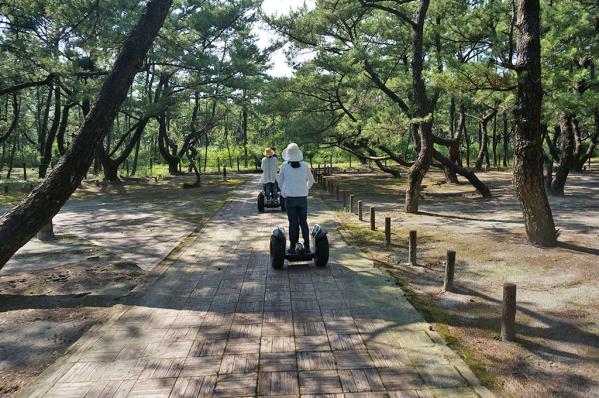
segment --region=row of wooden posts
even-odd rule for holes
[[[348,191],[343,190],[322,172],[316,172],[315,179],[319,186],[333,196],[338,201],[342,201],[344,210],[349,212],[355,214],[354,209],[357,204],[357,213],[359,221],[364,221],[364,204],[362,200],[356,200],[355,195]],[[503,288],[502,313],[501,322],[501,337],[503,341],[513,341],[515,337],[516,293],[516,285],[512,283],[504,283]],[[456,254],[455,250],[447,250],[443,286],[444,291],[454,291],[454,281]],[[417,230],[409,230],[408,249],[408,257],[410,265],[417,265]],[[385,217],[384,224],[385,245],[391,246],[391,217]],[[369,207],[370,217],[370,230],[376,231],[376,207]]]

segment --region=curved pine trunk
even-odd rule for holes
[[[518,77],[517,100],[515,114],[513,177],[513,182],[516,194],[521,204],[527,235],[530,242],[537,245],[547,247],[553,247],[557,245],[557,236],[551,210],[544,187],[542,167],[543,163],[541,120],[542,91],[540,58],[541,54],[540,37],[540,5],[539,0],[520,0],[518,7],[518,35],[517,46],[518,54],[517,65]]]
[[[37,187],[18,205],[0,217],[0,268],[4,265],[16,251],[31,239],[52,217],[56,215],[70,196],[78,187],[91,164],[98,144],[111,126],[145,57],[165,19],[171,6],[172,0],[150,0],[138,22],[127,37],[117,57],[112,71],[106,79],[94,104],[67,152],[45,181]]]

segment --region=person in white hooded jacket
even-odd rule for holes
[[[304,251],[309,253],[310,249],[309,227],[307,221],[308,206],[307,199],[309,191],[315,181],[309,166],[303,160],[303,154],[296,143],[290,143],[282,154],[284,161],[280,168],[279,177],[279,184],[281,191],[281,195],[285,198],[286,208],[289,224],[290,253],[295,253],[295,247],[299,240],[299,230],[301,230],[304,241]]]

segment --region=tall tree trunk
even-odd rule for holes
[[[48,129],[48,125],[50,109],[52,104],[52,98],[54,90],[53,86],[49,85],[48,95],[47,95],[44,109],[43,116],[40,121],[38,136],[38,150],[40,158],[40,163],[38,173],[39,178],[44,178],[42,165],[45,163],[45,154],[46,144]]]
[[[134,157],[132,166],[131,173],[130,175],[133,176],[136,174],[137,170],[138,163],[139,153],[140,148],[141,140],[137,140],[135,147]]]
[[[504,112],[503,117],[503,165],[504,167],[508,167],[509,150],[509,138],[508,121],[507,112]]]
[[[135,148],[138,148],[138,146],[146,126],[149,121],[149,116],[142,116],[140,120],[129,130],[129,134],[133,132],[129,141],[119,156],[113,159],[112,157],[121,146],[125,138],[124,136],[117,144],[112,153],[106,153],[103,144],[98,146],[98,153],[101,160],[104,173],[104,179],[110,181],[119,181],[118,172],[119,167],[126,161]]]
[[[39,167],[39,178],[46,178],[47,170],[51,163],[53,145],[60,125],[61,111],[61,105],[60,86],[57,78],[55,82],[54,95],[54,115],[51,127],[50,129],[45,143],[43,155]]]
[[[431,104],[427,97],[425,83],[422,74],[424,66],[424,26],[427,12],[430,4],[430,0],[422,0],[419,7],[416,20],[412,27],[412,55],[413,57],[411,65],[412,77],[412,87],[415,105],[414,117],[418,119],[418,133],[414,138],[419,140],[418,144],[419,148],[418,155],[415,162],[409,169],[404,208],[406,213],[417,213],[419,205],[419,196],[423,179],[430,167],[432,161],[434,149],[432,127]]]
[[[60,126],[58,131],[56,139],[59,153],[62,157],[66,151],[65,139],[64,137],[68,126],[68,122],[70,111],[70,109],[75,105],[72,103],[64,105],[63,109],[60,122]]]
[[[471,142],[470,137],[467,130],[467,126],[465,122],[463,126],[464,141],[466,149],[466,155],[465,153],[466,160],[466,164],[469,169],[470,166],[470,150]]]
[[[13,93],[12,104],[12,110],[13,112],[11,124],[6,132],[0,135],[0,144],[4,144],[4,143],[18,127],[19,120],[20,114],[20,104],[17,97],[17,93]],[[6,113],[6,118],[8,118],[8,109]]]
[[[10,152],[8,165],[7,176],[6,178],[10,180],[12,172],[14,163],[14,159],[17,146],[17,141],[16,137],[13,137],[13,143],[12,148]]]
[[[417,213],[419,205],[419,198],[422,182],[424,177],[428,171],[433,157],[432,126],[430,121],[420,122],[418,128],[420,140],[420,150],[415,162],[409,170],[407,183],[406,194],[404,209],[406,213]]]
[[[495,113],[493,117],[493,121],[492,140],[493,164],[494,167],[498,167],[497,145],[498,145],[497,123],[497,113]]]
[[[539,0],[520,0],[518,6],[517,26],[518,26],[517,50],[518,54],[517,61],[518,84],[516,106],[514,113],[516,123],[514,139],[513,182],[516,194],[521,204],[527,234],[530,242],[539,246],[552,247],[557,245],[557,236],[551,210],[544,187],[542,170],[543,166],[541,119],[541,111],[543,91],[541,81],[541,67],[540,58],[541,54],[540,35],[540,5]]]
[[[178,167],[180,160],[178,156],[177,146],[173,143],[172,143],[168,137],[168,124],[166,118],[163,112],[158,118],[159,126],[159,138],[158,140],[160,153],[168,165],[169,174],[174,175],[179,174],[179,169]]]
[[[168,13],[173,0],[150,0],[138,22],[126,39],[117,57],[113,69],[104,82],[95,103],[65,155],[47,178],[38,186],[18,205],[0,217],[0,266],[4,265],[19,248],[29,241],[60,209],[80,184],[91,163],[98,144],[111,126],[132,82]]]
[[[6,148],[6,142],[5,142],[1,144],[2,148],[2,150],[0,160],[0,179],[2,178],[1,174],[3,170],[5,162]]]
[[[248,165],[248,152],[247,148],[248,140],[248,130],[247,132],[248,124],[248,113],[246,101],[246,92],[244,88],[243,94],[243,98],[242,121],[242,132],[243,136],[244,158],[244,165],[247,169]]]
[[[452,137],[452,142],[448,149],[450,161],[455,164],[459,164],[460,160],[460,155],[461,133],[462,133],[465,121],[465,107],[463,103],[460,103],[459,121],[455,124],[455,98],[452,96],[450,111],[450,122]],[[453,169],[445,168],[445,172],[448,182],[456,185],[459,181],[456,173]]]
[[[551,192],[553,195],[560,196],[564,195],[564,189],[566,182],[574,157],[574,145],[573,116],[570,114],[562,113],[560,116],[560,126],[562,143],[560,159],[551,187]]]

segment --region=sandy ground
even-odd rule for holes
[[[182,177],[163,180],[158,182],[148,181],[116,185],[85,183],[75,196],[55,218],[55,231],[58,239],[43,243],[35,238],[20,250],[0,272],[0,396],[14,397],[74,342],[91,326],[107,317],[115,306],[141,282],[159,271],[160,266],[185,238],[201,227],[203,223],[222,203],[231,190],[243,181],[236,178],[224,184],[219,178],[206,179],[203,187],[194,189],[181,189],[182,183],[189,178]]]
[[[599,397],[599,172],[570,176],[565,197],[550,199],[560,237],[560,247],[552,249],[539,249],[527,243],[519,205],[512,192],[509,172],[486,172],[478,176],[491,186],[494,197],[488,200],[482,199],[467,185],[444,185],[444,176],[434,173],[427,179],[421,207],[422,214],[410,215],[401,212],[405,179],[397,180],[381,175],[358,176],[348,175],[334,177],[344,189],[350,191],[367,206],[378,207],[379,232],[371,233],[366,222],[359,222],[355,216],[342,215],[346,236],[367,248],[371,255],[384,262],[406,289],[415,293],[415,298],[440,324],[448,327],[448,339],[458,338],[455,346],[488,376],[488,381],[500,395],[519,397]],[[518,285],[517,341],[512,344],[499,342],[502,284],[509,281]],[[456,292],[442,292],[445,252],[450,249],[457,251],[456,278]],[[407,265],[407,238],[409,230],[418,230],[419,264],[415,267]],[[391,250],[383,245],[382,221],[385,216],[392,216],[393,244]]]

